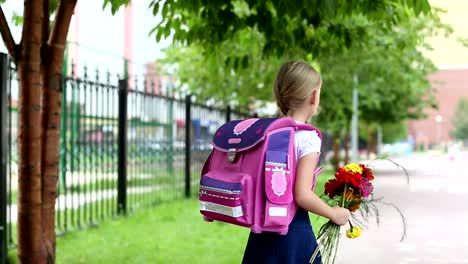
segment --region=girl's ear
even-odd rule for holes
[[[316,104],[317,90],[314,90],[311,96],[310,97],[310,103],[311,105],[315,105]]]

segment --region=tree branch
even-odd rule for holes
[[[17,61],[17,56],[16,52],[17,48],[17,45],[14,40],[12,35],[7,21],[4,14],[2,7],[0,5],[0,32],[5,45],[8,51],[8,52],[15,62]]]
[[[50,0],[44,0],[42,4],[42,7],[44,18],[42,21],[42,25],[41,44],[41,65],[46,67],[50,62],[49,49],[48,42],[50,27],[50,9],[49,11],[50,4]]]
[[[43,3],[43,8],[44,16],[42,28],[42,43],[46,43],[46,42],[48,39],[50,24],[50,12],[49,7],[50,3],[48,2],[51,0],[45,0]]]
[[[49,45],[57,46],[63,45],[63,49],[64,48],[69,28],[71,20],[77,0],[60,0],[58,4],[56,16],[54,24],[48,41]]]
[[[42,76],[43,87],[41,92],[41,96],[43,105],[42,120],[42,143],[44,147],[42,150],[41,170],[42,180],[41,185],[42,191],[41,195],[42,205],[42,231],[44,235],[44,243],[47,249],[48,258],[53,264],[55,261],[55,245],[56,245],[54,216],[55,212],[55,204],[57,189],[59,146],[60,138],[61,98],[63,86],[62,71],[63,60],[66,40],[71,20],[77,0],[60,0],[58,3],[56,17],[49,36],[43,57],[43,61],[48,66],[44,68]],[[42,28],[46,28],[43,23]],[[48,4],[44,4],[43,8]]]

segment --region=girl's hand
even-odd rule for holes
[[[348,221],[351,215],[351,214],[349,210],[345,208],[337,206],[336,206],[332,208],[334,212],[333,216],[330,220],[336,224],[341,226],[346,224]]]

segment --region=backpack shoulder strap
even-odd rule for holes
[[[319,138],[322,140],[322,135],[321,131],[317,128],[311,125],[307,124],[298,124],[297,127],[298,131],[299,130],[316,131]],[[321,172],[323,168],[322,167],[316,167],[314,174],[312,186],[312,190],[315,190],[316,184],[316,179],[317,177]],[[316,164],[316,166],[318,166],[319,162],[319,157],[317,157]]]
[[[298,124],[297,127],[298,130],[305,130],[312,131],[316,131],[320,139],[322,139],[322,135],[321,131],[317,128],[311,125],[307,124]]]
[[[201,171],[201,175],[203,175],[207,173],[208,172],[211,158],[212,155],[214,150],[212,150],[209,155],[205,162]]]

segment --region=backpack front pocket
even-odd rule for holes
[[[228,222],[244,226],[250,226],[252,223],[253,206],[252,187],[252,180],[250,175],[244,173],[240,173],[212,171],[202,176],[200,183],[200,210],[202,214],[211,219],[221,221]]]
[[[290,164],[288,153],[280,151],[266,151],[265,170],[265,190],[266,198],[265,211],[264,226],[271,227],[288,226],[292,218],[291,211],[291,206],[293,206],[293,194],[292,177],[289,164]]]

